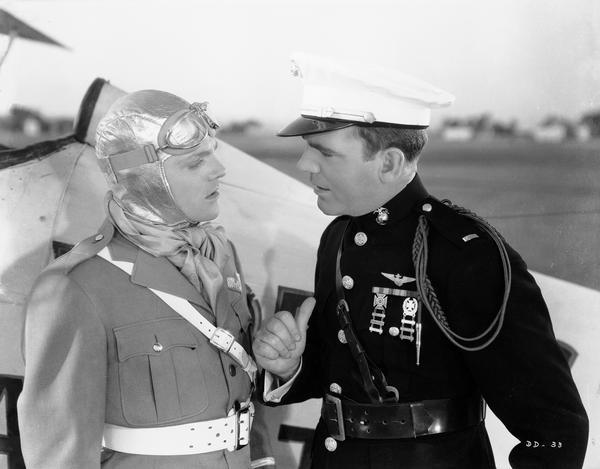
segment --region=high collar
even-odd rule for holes
[[[411,182],[403,189],[391,199],[380,207],[387,210],[389,214],[389,220],[383,225],[377,223],[377,215],[376,211],[357,217],[353,217],[352,221],[357,224],[360,229],[364,231],[370,231],[374,229],[386,229],[399,223],[410,214],[414,206],[428,196],[428,192],[423,185],[418,174],[415,175]]]

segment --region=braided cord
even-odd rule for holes
[[[453,205],[445,200],[442,202],[454,209],[460,214],[474,220],[491,238],[497,246],[501,259],[505,286],[502,302],[496,315],[488,327],[479,335],[472,337],[462,336],[452,331],[426,271],[428,260],[428,239],[429,226],[426,218],[423,214],[419,218],[414,240],[412,252],[417,289],[424,305],[443,334],[455,345],[464,351],[479,351],[490,345],[498,335],[503,325],[510,289],[512,274],[508,254],[504,245],[505,241],[498,231],[484,220],[472,212],[464,208]],[[465,345],[459,342],[469,342],[480,341],[490,334],[492,335],[480,345]]]

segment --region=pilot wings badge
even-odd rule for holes
[[[406,283],[414,282],[415,278],[399,275],[401,274],[393,274],[381,272],[382,275],[393,282],[396,286],[401,287]]]

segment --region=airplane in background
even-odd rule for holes
[[[18,433],[16,422],[16,402],[24,369],[20,342],[24,304],[35,279],[47,264],[80,240],[94,234],[104,219],[103,200],[107,185],[97,166],[94,148],[96,126],[110,105],[125,92],[101,79],[97,79],[90,86],[81,103],[72,135],[22,148],[0,151],[0,328],[0,410],[3,403],[7,414],[7,436],[0,435],[0,453],[8,453],[8,469],[20,468]],[[322,231],[331,220],[317,209],[312,190],[302,183],[220,140],[219,157],[228,170],[222,183],[220,204],[221,212],[216,222],[225,226],[240,255],[247,282],[261,304],[263,314],[268,315],[280,309],[294,310],[312,290],[317,248]],[[590,418],[590,437],[585,467],[589,469],[600,467],[600,360],[597,342],[600,327],[595,316],[600,309],[600,292],[533,271],[548,304],[556,334],[570,363],[574,377]],[[308,468],[312,431],[319,417],[320,400],[314,399],[301,404],[262,409],[271,423],[272,440],[278,468]],[[0,33],[10,36],[8,46],[0,61],[1,66],[15,38],[20,37],[61,47],[65,46],[20,20],[5,10],[0,8]],[[509,451],[518,442],[489,411],[486,423],[499,469],[507,468]]]
[[[0,34],[8,36],[9,40],[6,48],[0,59],[0,69],[4,62],[16,38],[20,38],[56,46],[67,49],[67,47],[49,36],[16,17],[6,10],[0,7]]]
[[[96,79],[87,91],[75,122],[75,134],[64,138],[32,145],[22,149],[0,151],[0,221],[3,227],[0,238],[0,374],[22,376],[23,368],[19,341],[24,303],[35,278],[48,263],[80,240],[95,233],[104,218],[102,202],[107,186],[97,166],[94,148],[95,130],[99,120],[113,101],[124,93],[103,79]],[[249,285],[267,314],[282,309],[292,310],[312,291],[314,266],[320,234],[331,219],[317,209],[311,188],[226,143],[221,141],[219,157],[228,170],[222,184],[221,213],[216,222],[225,226],[229,236],[237,246]],[[600,308],[600,292],[538,273],[533,272],[548,304],[556,334],[571,365],[574,377],[590,417],[590,438],[585,468],[600,468],[600,452],[596,440],[600,427],[600,402],[598,391],[600,384],[600,359],[597,352],[598,323],[593,316]],[[303,467],[307,464],[312,431],[319,417],[320,401],[315,399],[302,404],[265,409],[272,424],[272,437],[279,468]],[[509,451],[518,442],[489,411],[486,422],[499,468],[506,467]],[[575,307],[581,314],[575,319],[572,313]]]

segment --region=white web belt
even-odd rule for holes
[[[226,449],[230,451],[236,450],[248,444],[254,409],[252,402],[248,402],[244,408],[225,418],[166,427],[144,428],[134,428],[105,424],[103,438],[103,446],[112,450],[120,452],[134,454],[167,456],[199,454]]]

